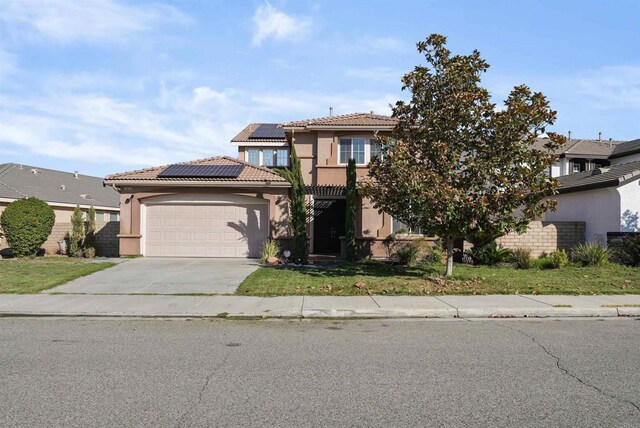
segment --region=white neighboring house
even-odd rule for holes
[[[607,160],[610,165],[559,177],[560,186],[558,195],[553,197],[557,202],[557,212],[548,212],[545,216],[545,220],[554,221],[586,221],[586,240],[607,242],[607,232],[640,232],[640,139],[616,145]]]
[[[558,157],[557,162],[550,168],[549,173],[551,177],[559,177],[571,174],[587,171],[594,170],[600,167],[605,167],[610,165],[609,157],[611,156],[617,146],[623,143],[623,141],[614,140],[588,139],[574,139],[568,138],[566,143],[554,152]],[[548,135],[543,133],[537,137],[533,147],[544,151],[544,146],[549,140]]]

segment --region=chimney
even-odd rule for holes
[[[571,140],[571,131],[568,131],[568,140]]]
[[[79,175],[77,170],[75,171],[74,172],[74,177],[75,179],[79,179]]]
[[[370,114],[372,114],[373,116],[374,112],[373,109],[372,111],[371,109]]]
[[[333,115],[333,107],[329,107],[329,117],[332,117]]]
[[[609,147],[612,147],[613,146],[612,139],[613,138],[609,138],[608,142],[609,140]]]
[[[598,141],[601,141],[602,137],[602,132],[598,132]]]

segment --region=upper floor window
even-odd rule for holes
[[[274,166],[274,160],[275,154],[274,156],[275,151],[272,149],[264,149],[262,150],[263,160],[263,166],[270,167]]]
[[[369,162],[372,157],[380,155],[380,146],[377,144],[375,139],[359,138],[341,138],[339,145],[339,164],[347,164],[350,159],[355,159],[356,164],[363,165]]]
[[[288,149],[268,149],[248,149],[246,158],[249,163],[259,166],[272,167],[276,166],[283,167],[288,166],[289,162],[289,158]]]
[[[288,166],[288,150],[286,149],[278,149],[276,153],[276,165],[279,166]]]
[[[252,164],[255,165],[260,165],[260,150],[256,149],[249,149],[247,152],[247,161]]]
[[[375,158],[380,158],[382,154],[381,153],[381,147],[379,142],[378,142],[374,139],[370,139],[370,158],[371,160]]]

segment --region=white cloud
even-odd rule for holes
[[[311,29],[312,21],[309,17],[296,16],[290,15],[276,9],[267,0],[265,3],[257,7],[253,17],[253,21],[255,25],[253,40],[253,46],[259,46],[266,40],[270,38],[277,40],[295,40],[301,38],[307,34]]]
[[[125,5],[115,0],[84,0],[80,1],[58,0],[3,0],[0,4],[0,22],[4,23],[5,30],[17,38],[30,38],[30,33],[26,29],[36,33],[38,37],[62,43],[83,42],[101,42],[114,43],[126,41],[132,35],[153,31],[156,26],[170,24],[186,24],[191,20],[174,7],[160,4],[147,4],[139,6]]]
[[[387,67],[374,67],[370,68],[348,68],[345,72],[346,77],[353,77],[359,79],[375,81],[388,81],[399,84],[405,72]]]
[[[68,164],[64,169],[78,169],[80,163],[85,163],[86,173],[101,175],[120,171],[220,155],[236,156],[237,150],[228,142],[250,122],[263,121],[287,121],[327,115],[329,106],[333,106],[335,114],[374,111],[381,114],[389,113],[388,105],[397,99],[393,94],[376,94],[354,91],[336,94],[304,91],[278,93],[242,90],[234,88],[217,88],[183,82],[157,84],[155,94],[146,92],[143,100],[125,91],[120,96],[90,93],[90,79],[81,75],[80,84],[66,87],[45,79],[41,81],[42,86],[32,96],[0,94],[0,151],[6,156],[18,152],[23,159],[37,156]]]
[[[640,66],[608,66],[599,69],[586,72],[577,78],[573,79],[582,94],[594,98],[600,103],[600,107],[607,107],[640,109]]]
[[[17,69],[17,63],[15,55],[1,49],[0,50],[0,78],[15,72]]]
[[[334,107],[334,115],[358,112],[368,112],[373,111],[378,114],[390,114],[391,110],[388,106],[397,102],[398,96],[390,94],[374,95],[355,91],[339,94],[313,93],[302,91],[287,93],[269,93],[252,95],[251,99],[257,110],[267,112],[275,110],[288,113],[289,117],[285,120],[295,120],[316,117],[328,116],[329,107]]]

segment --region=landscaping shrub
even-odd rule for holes
[[[387,259],[392,259],[395,255],[398,248],[401,244],[396,238],[396,233],[392,233],[383,240],[382,245],[386,253]]]
[[[71,217],[72,231],[70,239],[70,243],[68,252],[69,256],[74,257],[83,257],[84,255],[85,227],[84,229],[84,214],[81,210],[77,205]]]
[[[589,243],[579,244],[572,249],[571,254],[572,261],[579,263],[583,266],[593,266],[595,267],[602,266],[609,262],[611,254],[607,247],[599,242],[593,242]]]
[[[41,246],[47,239],[51,233],[55,220],[55,214],[52,208],[44,202],[36,198],[27,198],[20,200],[14,201],[7,206],[0,217],[0,223],[7,241],[14,255],[20,257],[36,255]]]
[[[614,245],[612,249],[613,251],[613,255],[616,261],[623,264],[636,267],[640,266],[640,234],[634,234],[630,235],[626,235],[621,242]]]
[[[396,250],[395,256],[400,264],[408,266],[412,266],[416,264],[420,256],[421,251],[420,248],[420,242],[413,241],[402,245]]]
[[[83,249],[83,253],[84,257],[90,258],[94,258],[96,254],[96,235],[95,237],[96,229],[96,213],[95,209],[92,205],[87,213],[89,218],[87,223]]]
[[[554,265],[550,256],[542,256],[532,260],[532,266],[536,268],[537,269],[545,270],[550,269],[555,269]]]
[[[530,249],[522,248],[518,248],[513,250],[511,255],[513,263],[514,263],[516,268],[521,269],[528,269],[532,268],[533,264],[532,265],[531,251]]]
[[[345,221],[346,259],[351,262],[355,261],[357,256],[356,233],[357,192],[357,187],[356,164],[355,159],[349,159],[348,163],[346,181],[346,206]]]
[[[437,240],[435,243],[426,250],[423,259],[424,263],[435,263],[440,264],[445,263],[446,259],[446,250],[444,249],[441,241]]]
[[[479,246],[474,246],[471,250],[467,250],[466,253],[471,259],[474,265],[495,265],[499,263],[506,262],[511,256],[511,250],[497,245],[496,241],[492,241],[487,244]]]
[[[270,259],[278,258],[280,251],[279,245],[274,241],[265,241],[263,244],[260,256],[260,262],[266,264],[267,264]]]
[[[552,267],[556,269],[563,268],[569,263],[569,259],[567,254],[564,249],[556,249],[549,257]]]

